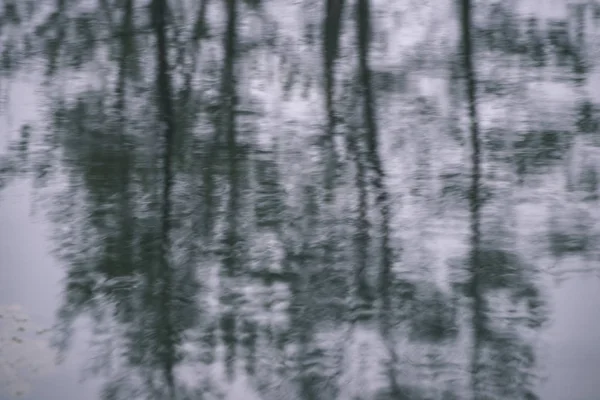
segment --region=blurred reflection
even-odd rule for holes
[[[75,0],[48,2],[6,1],[1,11],[2,75],[6,81],[25,71],[46,76],[43,122],[24,126],[0,160],[0,189],[18,177],[30,176],[51,221],[56,254],[66,269],[62,303],[58,311],[54,343],[63,355],[67,352],[78,316],[91,316],[94,338],[88,370],[104,379],[101,399],[217,399],[243,384],[247,394],[265,399],[535,399],[540,373],[538,338],[549,317],[543,274],[547,269],[559,278],[581,270],[598,275],[599,243],[600,106],[587,80],[596,72],[598,3],[570,5],[562,19],[523,15],[506,1],[474,6],[470,1],[407,10],[395,2],[329,0],[325,3],[270,0],[185,1],[157,0],[101,0],[96,4]],[[544,208],[547,224],[531,235],[523,227],[522,205]],[[419,17],[428,31],[410,33],[399,21]],[[451,16],[446,31],[435,22]],[[552,90],[569,94],[552,101]],[[397,29],[406,37],[394,44]]]

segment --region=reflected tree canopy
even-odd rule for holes
[[[382,0],[221,0],[69,0],[41,1],[4,0],[0,12],[1,86],[28,76],[41,77],[44,103],[42,121],[23,126],[0,159],[0,189],[18,177],[32,180],[40,205],[53,223],[54,252],[66,269],[62,304],[57,315],[55,345],[66,354],[78,316],[91,317],[94,338],[87,370],[104,378],[102,399],[232,399],[231,388],[243,386],[248,399],[356,400],[417,399],[535,399],[540,374],[538,337],[549,316],[545,293],[547,271],[560,277],[571,273],[560,260],[575,258],[585,273],[598,274],[600,257],[598,211],[600,164],[600,105],[589,80],[597,67],[600,2],[565,3],[562,18],[543,18],[520,11],[521,1],[443,1],[438,5]]]

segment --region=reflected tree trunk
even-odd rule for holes
[[[133,34],[133,0],[126,0],[124,7],[123,19],[121,25],[121,51],[119,63],[116,93],[117,128],[119,137],[120,167],[119,173],[120,177],[120,212],[121,234],[119,246],[120,251],[118,255],[119,273],[132,273],[134,268],[133,261],[133,250],[134,224],[130,185],[131,164],[132,150],[126,129],[127,119],[126,99],[127,83],[127,73],[129,62],[129,47],[128,42]],[[130,318],[133,311],[128,303],[124,315],[125,319]]]
[[[466,77],[466,91],[468,107],[469,127],[469,140],[471,148],[471,184],[469,194],[470,224],[470,244],[471,248],[469,292],[473,303],[472,317],[473,343],[471,362],[472,395],[474,400],[482,398],[482,386],[478,375],[481,368],[481,352],[484,330],[484,314],[485,308],[483,295],[480,283],[481,254],[481,203],[480,192],[481,170],[481,150],[479,128],[477,111],[476,78],[473,62],[473,45],[471,28],[472,22],[472,4],[470,0],[462,0],[460,8],[463,50],[463,65]]]
[[[380,298],[380,312],[379,316],[382,335],[390,354],[392,368],[390,369],[389,374],[392,395],[398,396],[398,385],[393,367],[397,360],[394,342],[390,331],[391,325],[390,321],[391,305],[389,294],[393,256],[390,244],[390,225],[391,212],[389,202],[389,195],[385,186],[385,174],[379,150],[379,133],[377,124],[376,105],[376,100],[373,93],[371,71],[369,64],[369,56],[371,41],[371,10],[370,0],[358,0],[356,11],[359,67],[359,80],[363,101],[364,128],[366,136],[367,154],[368,161],[373,174],[372,183],[375,193],[375,201],[380,217],[380,245],[379,252],[380,260],[378,290]]]
[[[236,107],[235,56],[237,37],[237,0],[226,0],[227,24],[224,42],[224,52],[225,56],[221,86],[221,118],[218,129],[222,131],[218,135],[224,137],[227,149],[228,162],[227,171],[229,186],[228,202],[226,208],[225,247],[221,275],[221,282],[223,309],[222,322],[223,336],[226,348],[226,367],[228,378],[233,379],[235,372],[235,362],[237,342],[236,337],[236,300],[237,296],[236,287],[240,270],[238,253],[239,241],[237,225],[238,221],[240,190],[238,175],[238,149],[236,133]]]
[[[337,58],[339,50],[339,41],[341,33],[342,19],[345,0],[327,0],[326,9],[326,14],[323,23],[323,52],[324,68],[325,96],[327,119],[326,147],[325,172],[325,185],[329,195],[334,187],[334,177],[336,173],[336,154],[334,148],[334,141],[336,126],[336,118],[334,101],[335,89],[335,62]]]
[[[163,181],[160,217],[161,221],[159,271],[156,275],[158,279],[158,287],[154,289],[158,292],[158,306],[160,318],[156,321],[158,325],[157,334],[161,343],[159,358],[163,364],[165,378],[169,388],[171,399],[175,396],[175,386],[173,370],[175,365],[176,359],[175,349],[176,341],[174,326],[172,319],[173,273],[170,260],[172,207],[172,192],[174,177],[173,163],[176,128],[172,100],[171,78],[169,70],[167,34],[167,19],[168,9],[167,0],[153,0],[151,6],[151,15],[156,41],[156,52],[157,72],[156,81],[158,97],[159,122],[164,143],[163,166]]]
[[[319,265],[315,265],[315,247],[311,240],[311,235],[318,227],[319,207],[316,190],[313,186],[308,185],[304,188],[303,227],[300,232],[301,238],[301,246],[299,253],[292,261],[296,277],[291,283],[292,303],[292,317],[291,321],[296,330],[296,336],[298,347],[298,356],[300,377],[299,382],[299,392],[301,400],[317,400],[321,398],[319,387],[322,382],[318,373],[319,355],[314,343],[315,327],[316,322],[311,314],[316,308],[315,300],[311,297],[310,287],[315,281],[316,269]]]
[[[372,316],[373,294],[367,279],[367,270],[369,258],[369,231],[368,208],[368,194],[366,178],[366,170],[362,152],[357,142],[356,138],[352,132],[348,138],[348,148],[350,155],[354,158],[355,170],[355,182],[357,194],[357,212],[355,224],[354,243],[355,260],[353,286],[356,294],[353,302],[357,302],[353,308],[351,320],[353,323],[363,320],[369,320]]]

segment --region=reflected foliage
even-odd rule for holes
[[[599,271],[598,211],[600,164],[600,110],[589,82],[596,71],[598,48],[590,22],[599,15],[600,6],[593,1],[567,7],[563,19],[522,15],[512,2],[441,2],[439,7],[364,0],[288,1],[59,0],[44,2],[7,0],[0,11],[1,82],[18,81],[24,75],[43,76],[43,122],[23,126],[0,158],[0,189],[19,176],[31,181],[53,227],[55,254],[66,268],[62,302],[57,314],[55,345],[66,355],[79,316],[90,317],[93,340],[88,371],[104,378],[101,399],[226,399],[241,390],[250,399],[328,400],[333,399],[534,399],[540,372],[538,338],[550,314],[546,301],[545,273],[567,273],[561,261],[571,256]],[[566,93],[557,100],[544,90]],[[539,219],[532,206],[545,209]],[[414,35],[414,42],[394,39]]]

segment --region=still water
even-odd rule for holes
[[[5,0],[1,13],[0,144],[0,399],[44,399],[413,400],[489,399],[598,400],[600,391],[600,72],[600,3],[596,1],[442,1],[438,3],[378,0],[279,1],[123,1],[17,2]]]

